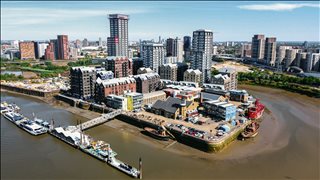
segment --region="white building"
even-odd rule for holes
[[[43,57],[45,53],[45,50],[49,44],[47,43],[38,43],[38,52],[39,58]]]

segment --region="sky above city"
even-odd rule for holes
[[[55,39],[57,34],[64,34],[69,35],[69,40],[82,39],[86,38],[90,41],[98,40],[99,36],[105,41],[109,35],[109,25],[108,14],[117,13],[127,14],[130,16],[129,25],[129,41],[136,41],[140,39],[153,39],[173,37],[182,37],[186,35],[192,36],[193,31],[199,29],[208,29],[214,31],[214,41],[251,41],[253,34],[264,34],[267,36],[275,36],[280,41],[319,41],[319,30],[320,6],[319,2],[292,2],[288,1],[280,2],[269,2],[265,1],[261,2],[210,2],[206,1],[202,2],[170,2],[166,1],[160,2],[89,2],[81,1],[57,2],[33,2],[19,1],[15,2],[9,1],[1,1],[1,40],[42,40]]]

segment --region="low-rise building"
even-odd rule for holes
[[[156,101],[152,107],[151,108],[151,112],[152,112],[158,115],[161,115],[168,118],[177,119],[186,119],[187,117],[191,117],[197,115],[198,115],[197,106],[198,108],[198,103],[194,101],[186,101],[185,99],[181,99],[170,97],[168,97],[165,101],[161,100]]]
[[[226,102],[222,102],[219,100],[213,100],[211,101],[207,101],[203,102],[203,107],[205,108],[205,112],[210,115],[212,115],[223,120],[228,121],[232,120],[236,118],[236,106],[230,103]]]
[[[142,105],[150,105],[154,104],[157,100],[163,100],[163,102],[166,98],[166,93],[163,91],[157,91],[149,93],[144,93],[143,96],[143,101]]]
[[[198,70],[189,69],[185,71],[184,74],[184,81],[189,81],[198,83],[202,83],[202,77],[203,75],[201,71],[197,69]]]
[[[161,84],[160,79],[160,78],[159,74],[155,73],[145,73],[147,74],[142,74],[131,76],[135,79],[136,83],[136,92],[143,93],[148,93],[153,92],[159,89]]]
[[[230,100],[235,101],[244,102],[244,103],[248,102],[249,96],[249,95],[246,90],[231,90],[229,91],[230,95]]]
[[[127,93],[124,95],[127,99],[127,110],[132,111],[141,109],[143,100],[143,94],[134,92],[129,92],[131,93]]]
[[[110,107],[116,109],[128,110],[127,109],[127,98],[123,97],[124,96],[119,96],[112,94],[111,94],[107,96],[105,100],[105,104]]]

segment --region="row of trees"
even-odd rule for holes
[[[300,93],[305,94],[309,96],[318,97],[320,98],[320,80],[319,78],[311,77],[297,77],[284,74],[274,73],[270,71],[263,71],[255,70],[252,72],[247,73],[241,72],[238,75],[238,79],[239,83],[246,84],[259,85],[279,88]]]

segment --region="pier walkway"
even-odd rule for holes
[[[122,110],[117,110],[110,112],[106,114],[102,114],[101,116],[96,118],[83,123],[76,126],[76,130],[75,128],[74,131],[79,131],[80,129],[85,130],[100,124],[102,124],[115,117],[121,114],[122,112]]]

